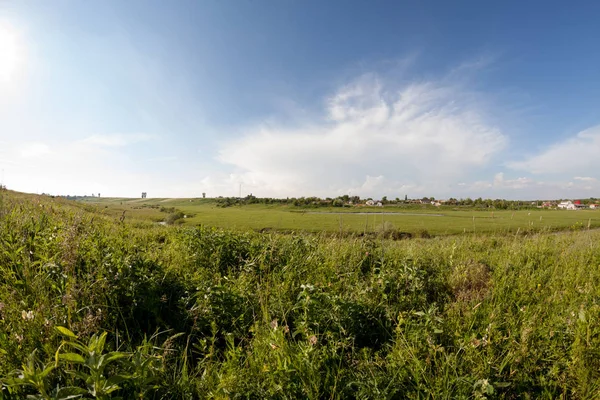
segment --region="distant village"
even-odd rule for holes
[[[245,197],[219,197],[215,199],[218,206],[225,207],[246,204],[284,204],[307,208],[322,207],[376,207],[397,206],[430,207],[454,207],[490,208],[502,210],[531,209],[540,208],[561,210],[600,209],[600,200],[593,198],[582,200],[562,200],[548,201],[544,200],[530,201],[495,199],[470,198],[462,199],[451,198],[445,199],[436,199],[432,197],[425,197],[417,199],[410,199],[406,194],[403,200],[397,197],[393,199],[384,196],[379,199],[370,198],[362,199],[358,196],[345,195],[334,198],[304,197],[294,198],[258,198],[251,194]]]
[[[325,206],[342,207],[383,207],[389,205],[415,205],[439,207],[444,206],[469,206],[483,208],[510,209],[523,208],[532,208],[566,210],[596,209],[600,211],[600,199],[592,198],[581,200],[527,201],[496,199],[481,199],[462,198],[436,199],[432,197],[425,197],[418,199],[409,199],[406,194],[403,200],[399,198],[389,199],[385,196],[378,200],[372,198],[362,199],[358,196],[345,195],[334,198],[305,197],[295,198],[259,198],[250,194],[245,197],[227,197],[219,196],[214,198],[218,205],[227,207],[236,204],[252,204],[256,203],[273,204],[288,204],[296,206],[315,207]],[[42,193],[42,195],[65,198],[71,200],[78,200],[101,197],[101,193],[94,193],[90,195],[53,195]],[[147,199],[147,192],[141,192],[141,199]],[[0,190],[7,190],[6,185],[0,185]],[[206,199],[206,193],[202,192],[202,198]]]
[[[596,203],[585,204],[580,200],[569,201],[563,201],[559,203],[553,202],[544,202],[539,208],[547,208],[552,209],[552,208],[569,210],[588,209],[586,208],[593,209],[600,209],[600,204]]]

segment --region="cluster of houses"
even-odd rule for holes
[[[568,201],[563,201],[559,203],[551,202],[544,202],[541,206],[541,208],[554,208],[561,209],[570,210],[587,209],[585,208],[594,209],[600,209],[600,204],[584,204],[579,200],[572,201]]]
[[[369,199],[371,200],[367,200],[365,203],[366,206],[376,206],[381,207],[383,206],[382,202],[378,201],[376,201]]]
[[[437,207],[438,207],[445,203],[447,201],[443,200],[432,200],[427,198],[422,198],[424,199],[409,200],[404,200],[410,204],[420,204],[433,205]],[[366,207],[367,206],[375,206],[382,207],[383,203],[380,201],[370,199],[365,202]],[[349,203],[352,204],[352,202]]]

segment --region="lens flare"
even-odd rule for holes
[[[21,66],[20,47],[17,32],[9,26],[0,24],[0,83],[12,81],[16,76]]]

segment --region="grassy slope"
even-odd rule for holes
[[[394,241],[353,238],[341,239],[317,235],[287,235],[227,232],[205,228],[164,227],[142,222],[121,223],[65,201],[3,193],[0,199],[0,381],[10,384],[7,374],[18,367],[35,348],[39,359],[54,365],[54,354],[61,340],[54,326],[67,326],[86,341],[93,333],[108,332],[108,347],[133,352],[145,335],[172,330],[152,338],[157,365],[145,398],[562,398],[593,399],[600,389],[600,231],[573,232],[562,234],[458,236],[426,240]],[[66,370],[86,368],[63,362],[43,380],[50,388],[60,385],[86,386]],[[115,393],[131,399],[143,384],[131,378]],[[123,363],[105,373],[133,373]],[[15,398],[23,398],[24,392],[14,387]]]
[[[84,203],[95,206],[99,211],[112,215],[120,215],[126,209],[126,217],[156,221],[162,221],[167,214],[159,211],[159,207],[174,207],[191,217],[183,221],[185,225],[196,225],[200,224],[244,231],[249,229],[258,230],[265,229],[307,231],[318,232],[322,231],[335,232],[371,232],[381,230],[383,226],[405,232],[416,233],[425,230],[434,235],[451,235],[465,232],[488,233],[505,233],[511,231],[534,229],[542,230],[567,229],[574,226],[600,228],[600,210],[566,211],[562,210],[482,211],[474,209],[456,211],[450,208],[437,208],[430,206],[411,208],[388,206],[382,209],[374,207],[346,208],[324,208],[306,209],[283,205],[262,205],[234,206],[225,208],[217,207],[213,199],[97,199],[88,198]],[[357,212],[372,212],[372,215],[355,214]],[[405,215],[384,214],[391,212],[401,212]],[[326,214],[326,212],[344,213],[342,214]],[[434,216],[441,213],[442,217]]]

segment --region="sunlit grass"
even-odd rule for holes
[[[342,233],[369,233],[378,232],[383,225],[395,230],[417,235],[424,230],[433,235],[451,235],[467,233],[491,233],[502,234],[510,232],[575,229],[600,227],[600,210],[580,210],[576,211],[535,209],[531,210],[486,210],[471,208],[456,210],[451,207],[436,208],[432,206],[406,207],[387,206],[382,208],[373,207],[347,208],[301,208],[285,205],[271,205],[255,204],[243,206],[221,207],[212,199],[115,199],[89,198],[83,203],[95,207],[99,211],[113,216],[121,215],[124,211],[127,218],[157,222],[165,220],[167,215],[160,211],[160,207],[173,207],[189,217],[179,221],[184,225],[194,226],[199,225],[211,226],[242,231],[250,230],[297,231]]]

